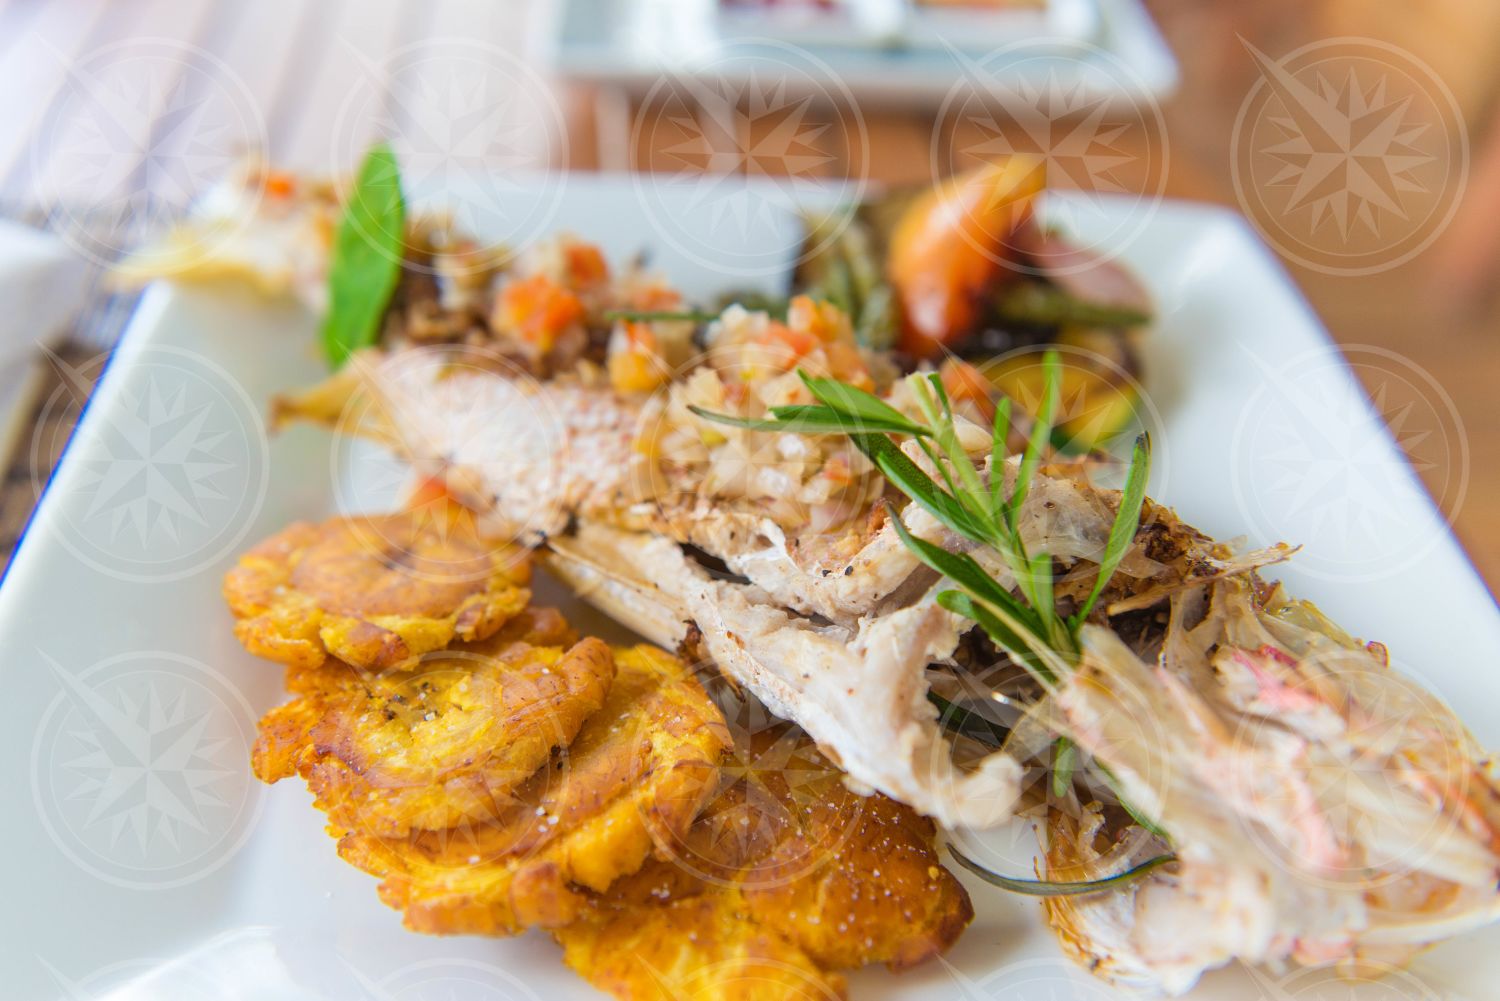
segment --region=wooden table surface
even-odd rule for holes
[[[1420,182],[1421,192],[1383,187],[1400,204],[1452,202],[1429,222],[1431,245],[1397,264],[1391,251],[1367,274],[1349,276],[1319,257],[1294,241],[1284,247],[1292,274],[1337,341],[1351,351],[1361,378],[1493,590],[1500,581],[1500,337],[1500,226],[1500,72],[1491,56],[1500,41],[1500,6],[1486,0],[1377,4],[1339,0],[1147,0],[1183,68],[1181,86],[1155,116],[1121,115],[1118,132],[1102,129],[1123,158],[1115,179],[1125,187],[1161,185],[1167,196],[1205,200],[1270,213],[1265,200],[1289,183],[1263,173],[1247,180],[1245,124],[1295,135],[1266,97],[1280,67],[1312,81],[1309,60],[1327,58],[1323,98],[1369,136],[1380,122],[1395,129],[1374,159]],[[450,125],[463,94],[432,93],[422,61],[481,57],[502,83],[547,70],[554,6],[533,0],[493,4],[476,0],[260,0],[252,5],[185,0],[0,0],[0,87],[25,99],[0,102],[0,211],[57,225],[78,225],[96,209],[139,211],[142,185],[152,190],[149,210],[185,205],[187,189],[246,144],[266,148],[273,160],[301,169],[328,171],[393,120],[410,132],[422,131],[421,105],[445,102]],[[536,100],[489,109],[488,129],[519,130],[548,148],[524,150],[521,160],[574,169],[663,167],[668,129],[636,127],[665,111],[617,93],[552,81],[543,116],[560,115],[561,135],[535,126]],[[934,112],[860,106],[869,141],[867,156],[823,156],[817,168],[892,183],[919,181],[960,167],[986,145],[965,120],[943,121]],[[101,141],[109,158],[135,157],[131,169],[75,171],[88,157],[59,111],[94,74],[142,81]],[[0,492],[0,554],[12,546],[53,456],[22,448]],[[119,333],[94,310],[87,314],[62,357],[87,361]],[[1361,235],[1357,213],[1349,233],[1377,244],[1393,239],[1391,224],[1420,224],[1396,213]],[[1314,151],[1287,146],[1279,156],[1303,175]],[[1398,113],[1390,108],[1401,85],[1416,94]],[[776,158],[744,158],[750,169],[778,170]],[[453,138],[434,133],[424,138],[436,148]],[[1467,180],[1457,169],[1467,144]]]

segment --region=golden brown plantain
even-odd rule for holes
[[[598,988],[624,999],[747,1001],[843,997],[845,980],[837,971],[878,962],[900,970],[939,954],[953,943],[974,915],[963,886],[938,864],[933,824],[909,808],[878,794],[864,798],[845,789],[838,773],[799,730],[783,727],[754,735],[751,767],[729,778],[669,861],[655,861],[590,900],[575,923],[552,932],[565,949],[565,961]],[[789,736],[798,745],[768,761],[769,748],[785,744]]]
[[[353,830],[340,840],[340,854],[352,864],[381,877],[381,899],[403,912],[407,927],[427,933],[514,934],[529,926],[558,927],[575,919],[584,899],[577,886],[603,890],[617,878],[635,871],[655,848],[680,841],[717,785],[719,760],[729,741],[722,715],[684,664],[658,649],[642,646],[616,649],[617,676],[603,707],[585,723],[567,750],[514,791],[505,810],[497,816],[400,838],[383,838]]]
[[[502,540],[484,537],[469,514],[444,501],[389,515],[334,518],[321,524],[295,523],[249,550],[224,578],[223,593],[237,619],[235,633],[250,652],[298,668],[317,668],[329,655],[360,668],[377,669],[401,666],[454,640],[483,640],[527,606],[528,555]]]
[[[369,674],[337,661],[289,672],[300,697],[266,715],[251,759],[256,775],[267,782],[301,773],[335,826],[391,837],[483,820],[505,814],[513,790],[546,764],[553,749],[570,743],[586,719],[603,705],[614,676],[613,657],[604,642],[589,638],[568,649],[532,646],[517,638],[527,627],[548,636],[559,635],[555,624],[533,615],[483,641],[424,656],[414,669]]]

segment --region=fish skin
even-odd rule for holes
[[[1171,627],[1159,658],[1144,661],[1107,628],[1085,626],[1083,662],[1053,700],[1078,748],[1107,756],[1120,794],[1171,833],[1171,846],[1148,837],[1128,859],[1096,852],[1093,845],[1117,843],[1096,811],[1049,808],[1048,876],[1073,880],[1110,876],[1150,855],[1171,850],[1179,861],[1113,893],[1047,900],[1045,910],[1066,951],[1104,979],[1151,994],[1182,995],[1206,972],[1234,961],[1270,966],[1343,964],[1348,969],[1390,970],[1434,942],[1493,922],[1500,914],[1499,873],[1500,787],[1453,712],[1389,668],[1381,651],[1280,620],[1256,600],[1250,580],[1209,576],[1194,591],[1174,594]]]

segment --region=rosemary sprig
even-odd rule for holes
[[[1171,841],[1170,835],[1156,822],[1134,806],[1121,792],[1119,780],[1106,764],[1098,763],[1098,770],[1119,804],[1139,827],[1164,841]]]
[[[1095,583],[1089,595],[1070,620],[1070,625],[1075,629],[1085,621],[1123,558],[1139,526],[1140,514],[1144,501],[1150,461],[1149,448],[1149,435],[1142,433],[1135,441],[1119,508],[1111,528]]]
[[[875,432],[918,435],[927,433],[897,414],[897,420],[888,420],[853,417],[822,407],[802,405],[778,406],[770,409],[771,419],[753,420],[730,417],[690,405],[689,410],[705,420],[751,430],[779,432],[793,431],[804,434],[841,433],[855,434]]]
[[[1030,552],[1021,531],[1021,514],[1052,436],[1059,403],[1060,365],[1056,351],[1048,351],[1043,359],[1044,393],[1011,487],[1005,485],[1006,442],[1011,422],[1011,401],[1003,399],[995,411],[988,462],[977,464],[962,446],[951,403],[938,376],[928,373],[907,377],[920,420],[914,420],[872,394],[840,382],[799,374],[817,404],[771,408],[769,419],[747,419],[691,408],[705,420],[758,431],[844,434],[894,486],[954,534],[996,553],[1014,584],[1013,588],[996,579],[971,554],[952,551],[914,535],[898,515],[890,520],[899,537],[919,560],[955,585],[935,597],[940,606],[974,621],[1049,691],[1076,668],[1081,652],[1079,634],[1135,537],[1143,508],[1150,463],[1150,441],[1145,433],[1137,437],[1120,502],[1101,557],[1097,577],[1088,597],[1066,618],[1056,608],[1052,560],[1045,551]],[[1067,791],[1077,762],[1076,748],[1063,736],[1054,747],[1054,787],[1059,797]],[[898,447],[893,436],[912,438],[936,474],[936,479]],[[1144,828],[1162,833],[1124,804]]]
[[[921,420],[913,420],[874,395],[838,381],[799,375],[818,404],[772,408],[769,419],[745,419],[694,408],[692,412],[709,421],[760,431],[845,434],[893,485],[955,534],[997,553],[1020,596],[990,575],[972,556],[955,553],[913,535],[898,516],[891,521],[903,542],[921,561],[957,585],[937,597],[942,606],[976,621],[992,638],[1050,688],[1069,673],[1080,655],[1078,633],[1123,558],[1138,529],[1149,465],[1149,439],[1143,434],[1136,441],[1124,492],[1100,561],[1098,577],[1088,598],[1066,619],[1056,609],[1051,558],[1044,552],[1030,553],[1020,530],[1020,516],[1052,433],[1059,402],[1060,362],[1051,350],[1043,358],[1044,394],[1010,491],[1006,491],[1003,470],[1012,410],[1007,399],[997,408],[992,431],[988,481],[960,441],[952,406],[939,377],[931,373],[910,376],[908,382]],[[913,438],[938,477],[930,475],[897,446],[892,436]]]
[[[1010,733],[1009,729],[930,690],[926,698],[939,709],[939,724],[950,733],[979,740],[995,751],[1002,749]],[[1078,747],[1069,737],[1061,736],[1052,743],[1053,769],[1050,789],[1055,798],[1062,799],[1067,793],[1078,765]],[[1120,791],[1118,780],[1110,768],[1095,760],[1093,765],[1118,804],[1132,819],[1136,825],[1165,842],[1172,840],[1165,830],[1133,805]]]
[[[1053,750],[1052,795],[1061,800],[1068,792],[1071,786],[1074,770],[1076,766],[1076,746],[1070,738],[1063,736],[1054,741]]]
[[[1176,855],[1168,853],[1154,857],[1118,874],[1094,880],[1073,881],[1032,880],[1009,877],[992,871],[969,858],[950,844],[949,852],[962,866],[989,883],[1015,893],[1034,896],[1051,897],[1087,895],[1117,888],[1141,877],[1161,866],[1176,861]]]

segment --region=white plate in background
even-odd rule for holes
[[[280,669],[246,655],[232,636],[218,581],[238,550],[294,520],[329,514],[341,471],[327,435],[303,426],[268,441],[261,417],[269,395],[321,377],[312,319],[290,304],[266,303],[239,289],[154,287],[147,292],[0,590],[6,697],[0,701],[0,786],[11,793],[0,845],[9,864],[0,920],[9,998],[230,999],[364,998],[548,1001],[599,996],[561,965],[557,949],[540,933],[508,941],[409,934],[375,896],[375,881],[339,861],[300,782],[263,787],[248,775],[248,749],[256,716],[282,698]],[[1069,216],[1085,241],[1135,231],[1123,257],[1153,289],[1162,317],[1145,350],[1146,381],[1160,418],[1152,493],[1211,534],[1308,543],[1297,563],[1274,571],[1356,633],[1386,641],[1395,660],[1460,709],[1483,743],[1500,746],[1500,613],[1288,279],[1242,222],[1223,210],[1168,203],[1138,221],[1130,204],[1105,199]],[[1034,903],[971,882],[979,917],[943,963],[894,977],[877,968],[851,977],[851,996],[1016,1001],[1096,1000],[1117,995],[1063,960]],[[795,253],[789,222],[745,233],[737,260],[754,264],[753,276],[690,252],[699,203],[608,177],[568,179],[551,224],[603,241],[616,255],[652,243],[673,275],[697,291],[775,281],[767,262]],[[1417,974],[1455,999],[1489,998],[1500,977],[1500,933],[1492,929],[1445,945],[1418,961]],[[1191,996],[1199,1001],[1313,1000],[1306,975],[1262,980],[1238,969],[1210,975]],[[1304,498],[1294,472],[1328,458],[1358,457]],[[1338,995],[1342,1001],[1406,997],[1385,986]],[[678,212],[675,246],[657,229],[664,204]],[[532,206],[546,193],[522,189],[504,196]]]
[[[1116,109],[1164,100],[1179,81],[1178,63],[1140,0],[1059,0],[1042,12],[1020,12],[1012,20],[975,11],[912,9],[900,3],[885,4],[891,15],[833,41],[814,24],[803,35],[778,33],[771,24],[752,16],[718,16],[716,3],[645,5],[629,0],[568,0],[556,17],[553,61],[557,74],[572,81],[617,86],[643,94],[667,82],[698,81],[745,85],[757,71],[797,95],[841,102],[848,95],[876,110],[876,102],[906,106],[936,106],[956,89],[971,87],[975,75],[997,104],[1028,97],[1055,82],[1083,88],[1073,98],[1101,99]],[[769,65],[780,65],[784,72],[766,75]],[[967,45],[946,44],[966,34]],[[992,21],[991,30],[973,30]],[[902,44],[892,45],[893,31]]]

